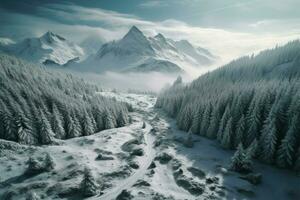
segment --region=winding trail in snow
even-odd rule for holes
[[[143,179],[143,178],[147,172],[147,170],[154,158],[156,153],[156,151],[153,147],[155,139],[155,137],[149,131],[153,128],[152,127],[148,121],[150,116],[149,115],[149,110],[153,109],[153,105],[149,102],[144,99],[142,99],[142,105],[138,106],[137,113],[139,116],[140,114],[139,120],[141,123],[145,120],[146,125],[144,136],[144,145],[145,143],[144,151],[144,155],[139,161],[140,165],[138,169],[131,174],[131,176],[125,179],[120,181],[118,185],[117,185],[100,196],[97,196],[89,199],[106,200],[111,200],[116,199],[119,194],[124,190],[127,190],[131,188],[139,179]],[[148,115],[145,114],[148,113]]]

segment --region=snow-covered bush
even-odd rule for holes
[[[88,197],[93,196],[97,194],[97,184],[92,174],[90,169],[89,168],[85,168],[84,170],[84,174],[83,179],[80,186],[83,196]]]
[[[128,116],[128,105],[117,101],[113,99],[104,97],[95,93],[100,90],[94,85],[89,84],[80,79],[69,74],[59,73],[47,70],[46,68],[29,63],[8,55],[0,54],[0,121],[0,138],[30,145],[41,144],[51,144],[55,138],[60,139],[65,139],[92,134],[105,129],[123,126],[129,121]]]
[[[191,130],[192,132],[218,141],[222,147],[235,149],[241,142],[246,149],[252,144],[252,155],[249,157],[257,157],[264,162],[287,168],[296,168],[297,157],[299,161],[300,136],[299,132],[300,120],[299,114],[300,110],[300,41],[297,40],[289,43],[284,46],[264,51],[255,56],[248,56],[235,60],[224,66],[214,71],[204,74],[190,84],[184,84],[178,81],[169,88],[162,91],[157,100],[156,107],[164,109],[169,115],[176,118],[178,127],[185,131]]]
[[[32,157],[30,157],[27,162],[28,166],[26,171],[24,172],[29,175],[33,175],[38,174],[44,171],[44,167],[43,166],[39,161]]]
[[[44,163],[43,163],[46,170],[49,171],[53,170],[55,167],[55,163],[53,159],[48,152],[47,154],[46,152],[45,160],[44,158]]]
[[[231,159],[230,168],[235,171],[244,173],[252,171],[252,167],[251,154],[247,151],[244,150],[242,144],[240,144],[237,148],[237,149],[232,158]]]

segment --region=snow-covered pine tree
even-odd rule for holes
[[[252,171],[253,164],[252,163],[251,153],[249,151],[245,151],[243,148],[242,144],[240,143],[238,146],[236,151],[231,159],[230,168],[231,169],[238,172],[245,173]]]
[[[232,128],[232,117],[230,117],[226,124],[222,138],[221,142],[221,146],[224,148],[229,149],[233,146],[231,144]]]
[[[120,109],[120,111],[118,113],[116,121],[117,121],[117,126],[120,127],[125,126],[128,122],[126,116],[125,118],[125,113],[123,112],[126,112],[122,109]]]
[[[73,121],[74,122],[74,126],[76,130],[74,133],[74,137],[78,137],[84,135],[82,134],[83,132],[82,127],[80,121],[81,117],[82,119],[81,112],[76,108],[75,108],[72,113]]]
[[[66,134],[66,138],[72,138],[73,134],[72,133],[74,129],[74,124],[73,119],[69,111],[68,113],[66,110],[65,115],[65,126]]]
[[[83,179],[80,186],[83,196],[88,197],[96,195],[98,191],[97,184],[92,174],[90,169],[86,167],[84,170]]]
[[[114,128],[116,127],[116,123],[114,118],[112,114],[106,109],[105,111],[105,115],[104,124],[105,129],[109,129]]]
[[[229,106],[227,106],[224,112],[219,125],[217,136],[217,139],[221,144],[223,136],[225,127],[226,127],[227,122],[230,117],[230,110]]]
[[[78,137],[81,135],[80,130],[81,127],[80,126],[79,122],[74,113],[74,111],[71,111],[71,113],[66,115],[67,119],[66,117],[67,129],[67,138],[71,138]]]
[[[40,122],[39,136],[39,140],[41,144],[51,144],[54,138],[54,134],[52,130],[51,126],[43,111],[41,109],[40,111],[40,117],[39,124]]]
[[[92,132],[95,133],[97,129],[97,125],[93,114],[90,109],[88,110],[87,111],[89,116],[91,120],[92,126]]]
[[[54,169],[55,167],[55,163],[53,159],[50,155],[49,153],[46,153],[43,165],[44,165],[44,168],[48,171],[50,171]]]
[[[253,139],[255,140],[250,144],[246,150],[246,151],[250,158],[253,158],[257,156],[258,154],[258,143],[257,139]]]
[[[211,116],[209,125],[206,137],[213,139],[216,138],[218,131],[220,121],[220,117],[219,108],[215,108],[212,113]]]
[[[209,126],[210,118],[212,107],[209,103],[207,107],[205,107],[204,114],[203,112],[200,128],[200,135],[204,136],[205,134],[206,136],[207,132]]]
[[[0,138],[3,139],[10,138],[14,138],[14,127],[13,120],[11,114],[4,103],[3,103],[0,98],[0,122],[1,120],[0,127]]]
[[[29,124],[28,119],[23,113],[21,109],[19,109],[18,113],[15,119],[15,125],[17,129],[17,141],[21,144],[27,144],[29,145],[36,144],[36,138],[34,138],[32,134],[32,130]]]
[[[246,149],[248,150],[245,150],[244,154],[244,158],[242,164],[242,172],[251,172],[253,168],[253,164],[252,159],[253,154],[251,150],[250,149]]]
[[[237,147],[238,145],[238,144],[242,143],[245,144],[243,143],[244,135],[244,134],[246,130],[246,127],[245,118],[243,114],[238,121],[237,124],[236,132],[234,140],[234,147]]]
[[[55,137],[59,139],[64,139],[66,136],[65,129],[64,131],[63,124],[63,118],[61,114],[60,113],[60,112],[57,107],[56,104],[53,104],[52,120],[52,124],[53,132],[55,133]]]
[[[91,119],[86,110],[84,110],[83,113],[82,125],[83,131],[83,135],[87,136],[93,134],[93,125]]]
[[[195,109],[193,116],[191,128],[191,132],[195,134],[199,134],[200,127],[201,123],[202,113],[203,115],[202,110],[202,109],[200,105],[197,105],[197,107]]]
[[[268,163],[272,163],[274,159],[276,150],[277,138],[277,130],[276,123],[275,106],[273,106],[267,118],[264,122],[264,123],[261,136],[260,139],[260,147],[262,148],[262,152],[260,153],[260,157],[264,162]]]
[[[258,135],[259,129],[260,131],[261,116],[260,99],[256,99],[254,98],[252,103],[251,104],[249,110],[247,114],[247,124],[248,129],[245,135],[244,144],[247,146],[249,146]]]
[[[284,138],[281,142],[281,144],[277,152],[277,157],[276,162],[279,167],[287,168],[291,168],[293,165],[296,155],[297,151],[296,147],[297,143],[297,139],[299,139],[299,136],[297,135],[299,131],[299,114],[295,113],[290,122],[288,128],[288,130]]]
[[[96,124],[97,129],[96,127],[96,132],[98,132],[104,129],[105,128],[103,119],[103,115],[104,115],[102,111],[99,109],[95,109],[94,112]]]
[[[177,122],[179,128],[185,131],[188,131],[190,128],[192,124],[193,117],[193,113],[194,113],[191,107],[192,106],[186,106],[183,110],[179,111],[181,112],[181,119],[178,120],[178,124]]]
[[[238,146],[236,151],[231,159],[230,168],[235,171],[240,172],[244,171],[243,170],[243,163],[245,156],[243,147],[241,143]]]

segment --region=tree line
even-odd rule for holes
[[[17,58],[0,53],[0,134],[0,138],[17,142],[23,144],[33,145],[40,144],[50,144],[56,139],[66,139],[81,136],[90,135],[101,130],[124,126],[128,121],[128,105],[106,97],[100,96],[97,92],[102,91],[96,86],[91,84],[69,74],[63,74],[51,71],[43,67],[28,63]]]
[[[230,149],[237,149],[239,146],[239,153],[244,148],[251,148],[251,156],[257,158],[266,163],[274,164],[280,167],[285,168],[300,170],[300,50],[300,40],[290,42],[284,46],[264,51],[256,55],[246,56],[236,60],[214,71],[204,74],[190,84],[183,84],[180,78],[169,88],[162,91],[157,100],[156,107],[162,108],[169,114],[177,119],[177,124],[180,129],[204,136],[218,141],[223,148]]]

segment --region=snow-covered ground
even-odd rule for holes
[[[300,177],[292,172],[278,169],[255,162],[255,168],[254,173],[262,173],[262,182],[256,186],[240,178],[243,175],[226,170],[233,152],[222,150],[216,142],[197,136],[193,136],[193,148],[187,144],[187,133],[178,130],[173,119],[168,118],[162,111],[154,108],[156,97],[149,95],[143,95],[120,93],[102,92],[101,95],[113,97],[120,101],[124,101],[133,105],[134,110],[131,114],[132,123],[124,127],[102,131],[93,135],[63,141],[59,141],[57,145],[36,147],[32,146],[24,146],[11,142],[0,140],[0,199],[25,199],[27,192],[34,192],[43,199],[83,199],[79,186],[82,179],[84,166],[90,168],[99,186],[97,195],[88,199],[171,199],[271,199],[300,199]],[[56,165],[54,170],[33,176],[24,175],[27,165],[27,160],[31,156],[42,161],[47,152],[52,156]]]

